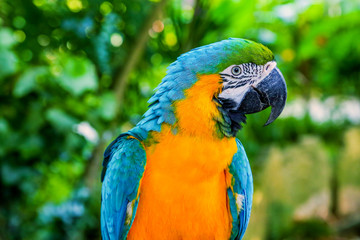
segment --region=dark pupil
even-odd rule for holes
[[[236,74],[238,74],[240,71],[239,67],[234,67],[233,69],[233,73]]]

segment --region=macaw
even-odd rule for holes
[[[168,67],[168,72],[149,101],[149,108],[140,121],[133,129],[118,136],[105,150],[102,175],[101,231],[103,239],[156,239],[242,239],[249,222],[252,203],[253,183],[251,169],[243,145],[235,136],[246,121],[246,115],[260,111],[271,106],[271,113],[265,125],[270,124],[279,116],[285,105],[287,94],[285,81],[275,62],[273,53],[266,47],[250,40],[232,38],[194,49],[182,55]]]

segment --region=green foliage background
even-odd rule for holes
[[[146,110],[147,100],[166,72],[166,67],[181,54],[193,48],[231,37],[248,38],[265,44],[273,51],[288,84],[288,102],[282,117],[267,128],[262,127],[270,111],[249,116],[248,123],[238,136],[244,144],[251,162],[255,180],[254,207],[246,239],[357,239],[360,235],[360,101],[360,2],[355,0],[296,0],[292,1],[280,0],[225,0],[165,0],[161,1],[133,0],[122,1],[84,0],[0,0],[0,164],[1,176],[0,239],[100,239],[99,221],[101,156],[107,144],[120,133],[131,128]]]

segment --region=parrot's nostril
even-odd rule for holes
[[[264,72],[268,73],[269,72],[274,68],[275,68],[276,64],[276,62],[274,61],[273,61],[266,63],[266,64],[264,68]]]

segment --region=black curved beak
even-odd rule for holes
[[[259,112],[265,109],[270,106],[272,107],[270,116],[265,124],[265,126],[271,123],[280,115],[284,108],[287,96],[287,90],[285,80],[282,74],[276,66],[265,78],[256,85],[252,85],[251,87],[245,95],[238,109],[240,111],[245,114],[249,114]]]

